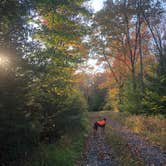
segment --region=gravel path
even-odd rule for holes
[[[141,137],[136,134],[133,133],[129,130],[124,127],[122,127],[119,123],[115,122],[117,121],[109,120],[109,124],[108,125],[110,124],[113,130],[118,134],[124,139],[128,142],[128,145],[132,152],[136,155],[143,159],[145,162],[146,166],[166,166],[166,152],[163,151],[159,146],[155,145],[153,145],[147,141],[146,141]]]
[[[114,166],[116,165],[112,158],[110,146],[106,144],[105,140],[105,136],[100,137],[99,133],[95,136],[91,133],[87,139],[86,143],[85,152],[81,160],[77,166]]]
[[[145,166],[166,166],[166,152],[163,151],[159,146],[155,145],[153,145],[136,134],[132,133],[132,132],[121,125],[117,122],[112,120],[108,120],[110,121],[107,121],[107,125],[111,127],[114,131],[128,143],[128,146],[132,153],[138,157],[139,157],[144,160],[145,164]],[[101,137],[99,133],[95,136],[94,137],[93,132],[90,132],[89,136],[87,138],[85,148],[80,161],[77,162],[76,166],[116,166],[118,165],[115,161],[112,154],[113,154],[113,149],[107,144],[105,140],[105,136]]]

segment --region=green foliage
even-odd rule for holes
[[[79,93],[72,84],[72,76],[76,68],[82,57],[81,51],[78,48],[74,55],[69,51],[69,47],[76,44],[75,49],[80,47],[81,43],[81,39],[86,29],[77,18],[79,14],[83,15],[89,13],[81,5],[84,0],[76,1],[49,1],[27,0],[23,1],[13,0],[6,1],[2,0],[0,14],[0,46],[1,50],[0,55],[7,57],[11,64],[8,68],[5,65],[5,71],[0,65],[0,121],[0,129],[1,133],[0,140],[1,142],[0,163],[4,165],[16,166],[22,166],[26,164],[26,160],[30,160],[40,141],[47,144],[57,142],[60,137],[68,132],[83,129],[83,114],[86,110],[86,103]],[[60,148],[55,150],[58,157],[58,150],[61,154],[70,152],[67,148],[65,152],[61,152]],[[9,57],[2,52],[9,52]],[[53,159],[48,159],[48,164]],[[52,152],[48,150],[51,156]],[[68,157],[64,158],[65,161]]]
[[[95,88],[94,88],[90,96],[89,97],[89,110],[92,111],[100,111],[103,107],[105,101],[106,91],[105,89]]]
[[[166,95],[165,97],[166,91],[166,82],[165,75],[160,76],[157,72],[155,76],[146,75],[145,88],[146,86],[145,91],[143,95],[139,86],[138,86],[136,90],[133,91],[132,87],[129,81],[123,88],[122,98],[122,102],[120,105],[120,109],[131,113],[139,114],[141,113],[149,115],[154,115],[161,114],[166,115],[165,108],[166,110]]]
[[[64,101],[63,105],[59,106],[61,107],[59,111],[57,112],[56,117],[55,126],[57,126],[57,130],[63,133],[68,133],[82,129],[84,126],[83,121],[84,123],[84,115],[87,110],[87,105],[85,100],[82,95],[81,95],[77,92],[73,92],[76,90],[73,90],[72,94]]]
[[[87,86],[87,90],[89,94],[88,95],[88,99],[89,111],[99,111],[103,108],[105,101],[106,94],[107,92],[107,88],[103,87],[103,84],[105,80],[106,79],[104,74],[99,73],[97,74],[93,74],[95,75],[91,74],[90,77],[91,80],[92,78],[91,82],[90,80],[88,81],[92,83],[85,85]]]
[[[136,114],[141,113],[143,112],[142,107],[142,103],[141,105],[142,99],[142,95],[141,90],[142,89],[138,88],[134,90],[133,91],[132,83],[128,81],[124,86],[122,92],[122,102],[119,106],[122,111],[128,112]]]
[[[154,114],[152,115],[161,114],[166,115],[166,94],[165,96],[166,92],[166,75],[162,75],[162,76],[153,77],[147,76],[147,86],[148,84],[146,91],[145,90],[145,94],[142,104],[143,102],[144,109],[146,114]]]
[[[30,121],[24,116],[23,112],[17,111],[13,109],[14,110],[7,110],[1,109],[0,112],[0,133],[1,131],[0,138],[0,143],[1,141],[0,150],[1,148],[0,157],[1,155],[0,160],[2,165],[15,165],[22,166],[25,161],[26,159],[27,161],[27,157],[30,157],[35,147],[37,146],[38,142],[39,134]]]
[[[57,121],[55,122],[58,127],[58,131],[60,131],[61,136],[56,143],[52,144],[41,144],[36,148],[34,153],[32,157],[29,162],[26,163],[25,166],[51,166],[58,165],[67,166],[71,166],[75,165],[75,162],[80,158],[82,150],[83,150],[84,140],[87,133],[88,122],[87,120],[86,113],[82,111],[84,111],[87,107],[84,99],[78,92],[74,92],[67,100],[65,104],[61,109],[55,120]]]
[[[81,130],[81,132],[79,131],[73,133],[73,132],[63,136],[61,138],[56,144],[52,144],[48,145],[41,144],[36,151],[31,162],[28,163],[24,166],[52,166],[57,165],[68,166],[72,166],[75,164],[76,160],[80,158],[81,153],[83,149],[84,139],[85,130]]]
[[[116,112],[120,110],[118,110],[119,98],[119,89],[117,88],[111,88],[113,89],[109,90],[108,95],[107,93],[106,103],[103,108],[105,110],[112,110]]]

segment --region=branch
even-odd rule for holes
[[[108,64],[111,71],[115,80],[118,85],[119,85],[119,81],[114,71],[113,70],[111,65],[106,55],[105,56],[105,52],[103,48],[103,53],[105,60]]]
[[[145,22],[146,22],[151,33],[153,37],[155,43],[160,54],[161,55],[162,55],[162,51],[161,51],[156,38],[152,28],[146,16],[145,17],[145,13],[143,13],[143,18],[144,16]]]

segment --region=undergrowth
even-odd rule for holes
[[[29,159],[31,160],[24,165],[27,166],[74,166],[76,162],[76,161],[80,159],[81,153],[83,151],[84,141],[88,131],[88,123],[86,118],[84,118],[82,122],[82,128],[74,128],[67,133],[62,136],[61,137],[56,143],[52,144],[45,144],[41,143],[38,147],[33,155],[33,158]]]
[[[27,164],[26,166],[73,166],[77,159],[79,159],[82,151],[83,150],[84,138],[85,133],[83,132],[81,132],[81,133],[73,135],[73,134],[64,136],[55,144],[48,144],[50,145],[44,144],[40,144],[40,145],[36,151],[36,154],[34,154],[32,161]]]

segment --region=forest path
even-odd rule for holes
[[[117,122],[113,120],[109,119],[108,125],[110,125],[113,130],[128,143],[128,147],[129,147],[133,154],[139,157],[144,160],[146,166],[166,166],[166,152],[159,147],[161,146],[155,145],[154,145],[140,136],[136,134],[135,134],[128,129],[124,127]]]
[[[129,148],[132,153],[133,154],[143,160],[145,164],[145,166],[166,166],[166,152],[163,151],[159,146],[155,145],[153,145],[141,137],[136,134],[132,133],[131,131],[127,129],[117,122],[111,119],[107,119],[107,127],[106,134],[109,129],[110,128],[123,139],[126,141]],[[81,160],[75,165],[78,166],[118,166],[120,165],[116,162],[118,159],[118,155],[116,159],[115,159],[112,154],[114,153],[113,149],[107,143],[105,137],[107,136],[103,135],[102,137],[99,131],[94,137],[93,133],[92,128],[86,140],[85,147]],[[92,126],[97,117],[95,116],[94,116],[90,118],[91,124]]]
[[[102,135],[98,132],[95,136],[92,131],[86,141],[86,143],[83,155],[81,160],[78,164],[77,162],[77,166],[116,166],[115,162],[112,157],[111,152],[112,151],[110,147],[106,142],[105,139],[105,135],[100,136]]]

